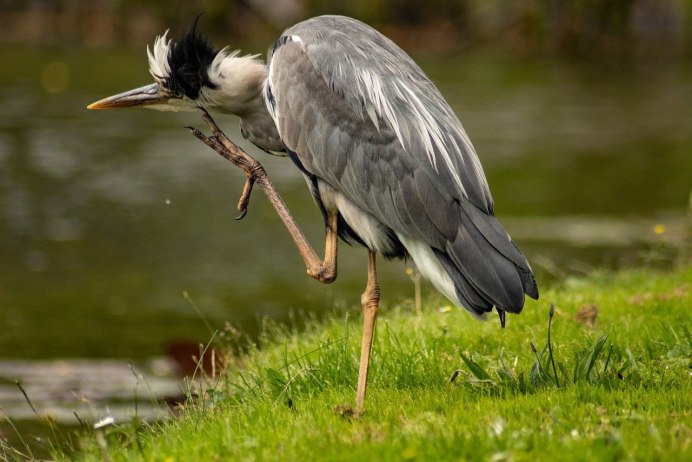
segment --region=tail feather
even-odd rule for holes
[[[538,299],[538,289],[529,264],[506,232],[492,215],[485,214],[469,203],[463,203],[460,208],[462,216],[461,225],[454,240],[448,242],[444,251],[436,250],[435,254],[454,283],[459,301],[468,310],[474,314],[480,314],[490,311],[494,305],[499,310],[518,313],[523,309],[525,294],[533,298]]]
[[[501,254],[514,264],[521,278],[525,293],[536,300],[539,297],[537,285],[530,267],[529,263],[508,234],[493,215],[489,215],[469,203],[461,203],[462,217],[462,222],[477,229],[485,240]]]
[[[449,276],[452,280],[455,290],[455,294],[460,304],[473,314],[479,316],[491,311],[493,306],[492,301],[471,284],[459,271],[456,265],[452,260],[447,253],[434,249],[434,253],[441,263]]]
[[[524,295],[538,299],[538,289],[529,264],[508,235],[493,216],[484,213],[470,204],[461,204],[460,211],[461,216],[459,230],[453,240],[448,241],[444,249],[438,249],[423,241],[406,235],[397,233],[398,238],[414,261],[424,277],[430,281],[439,291],[477,317],[482,317],[496,307],[503,322],[503,311],[519,313],[524,305]]]

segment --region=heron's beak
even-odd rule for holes
[[[87,106],[88,109],[108,109],[129,107],[162,104],[166,104],[170,97],[161,93],[158,84],[155,83],[111,96],[93,103]]]

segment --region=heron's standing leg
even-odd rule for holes
[[[363,410],[367,386],[367,379],[372,345],[380,294],[376,271],[376,253],[369,249],[368,258],[368,275],[366,288],[361,298],[363,310],[363,332],[361,348],[361,354],[358,379],[356,399],[356,412],[360,414]]]

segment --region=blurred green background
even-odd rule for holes
[[[1,0],[0,5],[1,42],[41,45],[76,46],[94,48],[141,44],[150,42],[153,35],[170,28],[174,31],[190,25],[194,17],[204,11],[204,30],[215,39],[252,44],[266,48],[282,29],[302,19],[321,14],[343,14],[360,19],[380,29],[407,49],[453,53],[473,47],[489,47],[520,56],[543,54],[575,56],[690,56],[692,37],[690,30],[692,2],[688,0],[435,0],[422,1],[390,0],[177,0],[164,2],[149,0]]]

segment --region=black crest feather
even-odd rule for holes
[[[192,99],[197,99],[200,89],[204,86],[216,88],[215,84],[209,79],[208,70],[218,52],[207,40],[197,32],[198,16],[192,27],[180,40],[173,43],[169,51],[168,58],[171,74],[168,78],[166,83],[169,90],[174,92],[183,94]]]

